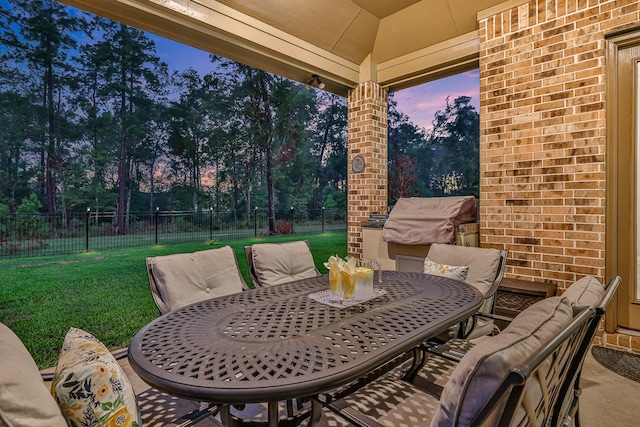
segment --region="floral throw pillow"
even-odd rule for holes
[[[467,266],[455,266],[444,264],[440,264],[433,261],[427,257],[424,262],[423,273],[441,276],[463,281],[467,278],[469,267]]]
[[[87,332],[71,327],[66,336],[51,386],[51,390],[69,426],[98,427],[137,427],[141,425],[140,418],[133,389],[126,376],[109,350],[97,339]]]

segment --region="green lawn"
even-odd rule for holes
[[[22,340],[41,369],[55,365],[65,334],[70,327],[78,327],[93,334],[110,348],[125,347],[139,329],[159,314],[151,296],[145,265],[145,257],[197,251],[228,245],[234,249],[240,269],[247,283],[251,283],[247,270],[243,246],[266,241],[275,242],[308,239],[316,265],[321,272],[327,271],[322,264],[331,254],[346,255],[347,247],[347,232],[331,232],[321,234],[265,237],[217,243],[213,246],[202,243],[141,247],[61,256],[0,260],[2,283],[0,287],[0,321],[10,327]]]

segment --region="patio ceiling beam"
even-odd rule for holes
[[[393,91],[401,89],[473,69],[478,67],[479,59],[479,36],[478,31],[474,31],[446,41],[379,64],[377,74],[379,83]]]
[[[98,2],[91,0],[60,0],[69,5],[144,30],[233,60],[301,82],[307,82],[311,74],[318,74],[326,84],[325,90],[346,96],[349,89],[358,85],[360,64],[355,64],[226,6],[214,1],[198,0],[189,1],[171,0],[105,0]]]
[[[67,4],[84,10],[233,60],[266,71],[303,83],[308,82],[312,74],[318,74],[325,84],[325,90],[344,96],[361,82],[371,79],[392,91],[412,86],[477,67],[479,47],[479,36],[477,30],[378,64],[372,51],[363,64],[357,64],[214,0],[60,0]]]

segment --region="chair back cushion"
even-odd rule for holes
[[[574,316],[585,308],[588,307],[597,307],[601,302],[605,293],[605,288],[594,276],[585,276],[572,284],[562,295],[566,297],[572,305]]]
[[[35,362],[21,340],[5,325],[0,322],[0,425],[5,425],[13,427],[65,427],[67,424],[61,413],[59,408],[46,386]]]
[[[70,425],[91,427],[106,426],[141,426],[141,421],[134,391],[128,379],[112,354],[100,341],[90,334],[77,328],[71,328],[66,335],[51,386],[51,390],[64,416]]]
[[[224,247],[191,253],[177,254],[147,258],[147,265],[152,291],[160,312],[164,313],[189,304],[212,298],[242,291],[244,281],[240,275],[235,255],[231,247],[225,245]]]
[[[452,374],[441,395],[439,406],[430,426],[456,426],[469,425],[474,418],[495,393],[510,370],[526,360],[569,325],[573,318],[572,307],[565,297],[551,297],[534,304],[519,314],[502,332],[479,343],[467,352]],[[496,425],[507,401],[502,398],[491,413],[485,425]]]
[[[251,250],[251,254],[255,275],[259,282],[260,286],[268,286],[317,276],[319,274],[316,268],[307,241],[293,241],[295,242],[254,244]]]
[[[430,248],[427,257],[434,262],[444,264],[469,267],[465,282],[475,287],[487,298],[498,272],[500,265],[500,250],[489,248],[470,247],[433,243]]]

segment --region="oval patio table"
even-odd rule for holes
[[[154,320],[137,333],[129,346],[129,359],[134,370],[143,380],[159,389],[179,396],[222,404],[221,416],[223,423],[231,423],[229,404],[269,403],[269,426],[278,425],[277,402],[289,399],[311,397],[349,383],[363,376],[472,315],[482,305],[482,295],[472,286],[456,280],[419,273],[382,271],[382,284],[376,284],[377,292],[383,295],[347,308],[334,307],[311,298],[329,287],[327,275],[252,290],[195,303],[170,312]],[[320,404],[313,398],[311,426],[319,419]]]

